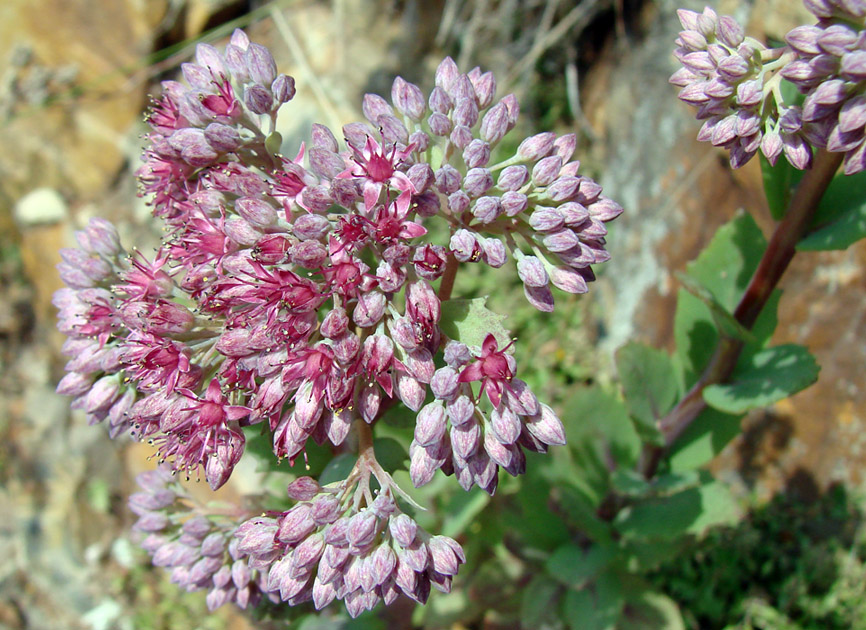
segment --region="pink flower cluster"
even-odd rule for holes
[[[805,0],[805,6],[819,19],[816,25],[796,27],[785,36],[786,46],[772,50],[744,34],[743,28],[730,16],[718,16],[710,7],[699,13],[682,9],[678,13],[684,29],[677,40],[675,55],[684,66],[671,77],[671,83],[681,87],[679,98],[698,109],[697,118],[705,121],[697,138],[730,150],[732,167],[742,166],[760,150],[772,164],[783,153],[791,164],[799,169],[809,168],[815,147],[845,153],[844,170],[847,175],[866,169],[866,144],[864,137],[866,118],[866,3],[861,0]],[[787,102],[780,87],[781,79],[789,80],[806,96],[804,103]]]
[[[194,62],[182,65],[186,85],[169,80],[154,105],[139,179],[168,235],[153,258],[126,254],[112,225],[99,219],[77,234],[80,248],[64,250],[60,272],[68,287],[55,296],[70,362],[59,388],[96,423],[107,418],[114,436],[125,431],[156,446],[160,460],[174,471],[204,477],[214,490],[225,484],[245,450],[245,426],[258,425],[272,440],[274,457],[295,462],[310,440],[342,448],[353,425],[366,432],[396,400],[420,414],[411,453],[413,483],[426,484],[438,469],[456,476],[465,489],[475,484],[493,493],[500,467],[515,476],[525,469],[522,447],[539,452],[565,441],[561,422],[517,377],[514,356],[490,335],[479,348],[445,336],[442,327],[442,300],[448,299],[460,264],[482,261],[499,268],[512,256],[530,302],[544,312],[554,308],[550,284],[570,293],[583,293],[594,276],[590,265],[606,261],[604,224],[622,211],[594,181],[578,173],[574,135],[537,134],[521,142],[515,154],[491,164],[499,142],[516,124],[519,107],[513,94],[496,101],[494,77],[477,69],[463,75],[450,58],[440,64],[430,96],[398,77],[389,100],[367,94],[362,109],[367,121],[343,126],[344,148],[325,125],[313,125],[311,143],[290,160],[278,154],[277,113],[294,96],[294,80],[278,72],[271,53],[236,30],[223,54],[207,44],[198,45]],[[464,560],[456,542],[416,531],[394,501],[402,491],[363,453],[345,486],[304,500],[286,514],[249,521],[238,533],[241,542],[228,550],[237,561],[248,556],[260,591],[275,592],[291,603],[312,597],[319,606],[339,597],[353,614],[401,592],[422,602],[432,585],[446,590],[458,564]],[[334,510],[304,521],[304,536],[286,534],[286,523],[324,503]],[[352,485],[372,471],[381,485],[378,497]],[[175,570],[184,585],[209,583],[211,573],[191,569],[195,580]],[[170,566],[186,567],[205,552],[184,551]],[[353,527],[341,538],[338,523],[366,521],[363,537]],[[436,220],[449,229],[440,244],[427,229]],[[220,594],[229,586],[214,573],[212,586]],[[215,603],[241,597],[213,595]],[[429,389],[436,400],[424,408]]]

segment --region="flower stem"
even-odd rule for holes
[[[735,319],[747,329],[751,329],[796,252],[796,245],[806,233],[820,201],[843,159],[843,154],[820,150],[815,157],[812,169],[806,171],[791,200],[784,218],[777,225],[759,264],[734,312]],[[664,438],[664,447],[650,446],[643,452],[638,470],[648,479],[653,477],[663,456],[679,437],[706,407],[702,392],[709,385],[725,382],[731,375],[744,346],[743,341],[722,336],[709,363],[696,383],[680,401],[658,424]]]
[[[445,301],[450,299],[454,285],[457,271],[459,266],[459,262],[452,253],[449,253],[447,258],[446,267],[440,283],[438,294],[440,301]]]

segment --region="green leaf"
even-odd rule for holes
[[[604,543],[610,540],[610,533],[611,527],[609,523],[599,518],[596,511],[597,503],[593,501],[571,484],[559,484],[555,489],[557,501],[570,524],[596,543]]]
[[[520,617],[522,627],[526,629],[537,628],[542,620],[552,613],[554,602],[559,594],[560,588],[556,581],[544,575],[536,575],[527,586],[523,593]]]
[[[866,236],[866,171],[852,175],[836,175],[819,203],[811,232],[796,246],[799,251],[843,250]]]
[[[657,432],[657,421],[673,407],[680,394],[680,386],[675,367],[670,356],[663,351],[654,349],[644,345],[632,342],[619,349],[616,354],[616,367],[621,380],[629,412],[640,422],[643,428]]]
[[[677,493],[667,497],[650,499],[640,502],[621,511],[615,520],[616,529],[626,538],[673,540],[686,534],[700,535],[713,525],[736,523],[739,509],[728,489],[718,482],[712,481],[704,485]]]
[[[814,358],[805,347],[792,344],[788,344],[767,349],[754,355],[748,365],[736,371],[732,383],[705,387],[703,394],[705,401],[714,408],[727,413],[743,413],[749,410],[768,406],[804,389],[816,381],[818,377],[819,367]]]
[[[569,543],[556,549],[545,564],[546,571],[562,584],[576,588],[581,588],[611,562],[617,558],[617,551],[609,546],[597,544],[591,546],[585,551],[576,545]]]
[[[793,167],[784,157],[780,157],[774,166],[770,164],[764,155],[759,153],[765,194],[771,214],[775,220],[782,220],[787,209],[794,190],[802,177],[803,172]]]
[[[632,424],[624,403],[615,396],[597,387],[592,387],[579,390],[565,403],[562,417],[569,440],[569,446],[578,450],[587,447],[599,451],[600,461],[605,462],[611,458],[621,467],[633,467],[637,461],[641,448],[641,441]]]
[[[343,453],[333,458],[325,467],[319,478],[319,484],[325,485],[346,479],[351,472],[357,460],[357,455],[350,453]]]
[[[571,630],[613,630],[620,616],[625,602],[619,574],[613,571],[603,571],[595,582],[579,590],[568,590],[563,599],[563,608],[562,612],[565,622]]]
[[[441,307],[441,318],[439,324],[442,331],[447,337],[461,342],[469,346],[480,346],[487,335],[491,333],[495,336],[500,350],[507,346],[511,341],[511,334],[503,325],[506,316],[495,313],[486,307],[487,297],[470,299],[453,299],[442,302]]]
[[[673,494],[686,489],[697,486],[701,481],[698,472],[693,470],[687,470],[680,472],[671,472],[658,475],[652,482],[652,488],[658,495],[666,495]]]
[[[718,230],[706,249],[687,268],[688,275],[709,291],[717,303],[728,312],[733,312],[753,273],[766,247],[766,241],[752,218],[746,214],[741,214]],[[709,360],[717,343],[718,335],[710,308],[700,300],[680,289],[674,327],[674,334],[678,353],[686,373],[686,385],[690,386],[697,380],[697,376]]]
[[[592,592],[587,589],[577,591],[568,591],[563,600],[563,617],[566,623],[571,630],[606,630],[613,627],[612,625],[601,625],[600,620],[596,618],[595,602]]]
[[[680,472],[697,469],[715,458],[734,437],[740,433],[741,415],[732,415],[724,413],[712,408],[707,408],[700,414],[674,443],[669,456],[670,467],[672,472]]]
[[[721,305],[710,291],[688,276],[680,273],[676,274],[686,291],[701,301],[709,309],[717,330],[726,337],[747,342],[755,342],[755,337],[752,333],[736,320],[733,314]]]
[[[649,591],[645,591],[639,597],[629,600],[618,625],[618,630],[685,630],[685,624],[677,604],[669,597],[661,593]]]
[[[378,616],[376,612],[370,611],[366,611],[354,619],[347,619],[342,626],[342,630],[385,630],[386,626],[385,621]]]
[[[630,497],[638,497],[646,494],[651,490],[651,486],[641,474],[632,469],[617,468],[611,476],[611,482],[612,486],[617,493]]]
[[[553,487],[548,480],[542,478],[538,472],[538,462],[533,460],[532,454],[528,454],[527,473],[521,479],[521,491],[515,494],[511,503],[506,521],[514,534],[520,537],[524,546],[547,551],[551,551],[569,539],[571,534],[561,518],[549,510],[550,497]]]
[[[742,212],[728,223],[720,227],[709,244],[692,263],[687,266],[688,274],[711,292],[724,309],[733,311],[759,262],[766,247],[766,240],[752,217]]]
[[[476,487],[472,491],[455,494],[445,510],[446,514],[442,527],[442,534],[454,538],[463,533],[466,529],[484,509],[490,503],[490,495]]]
[[[399,469],[407,470],[406,462],[409,458],[407,451],[401,443],[394,439],[385,437],[387,438],[376,438],[373,442],[375,455],[378,462],[387,472],[392,473]]]

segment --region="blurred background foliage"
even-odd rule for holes
[[[63,369],[49,299],[59,283],[53,270],[57,248],[69,245],[71,231],[96,213],[117,221],[127,244],[157,243],[157,236],[133,184],[147,95],[191,56],[197,41],[220,42],[237,26],[269,46],[298,80],[297,115],[284,114],[286,154],[292,154],[312,122],[350,122],[365,91],[387,93],[396,73],[429,88],[433,67],[448,53],[466,70],[476,64],[496,72],[502,93],[513,89],[522,101],[521,127],[511,137],[542,131],[578,132],[582,170],[605,183],[607,193],[636,215],[611,233],[611,244],[646,268],[638,241],[658,243],[653,215],[634,212],[647,199],[663,210],[683,197],[683,179],[692,187],[721,170],[713,153],[672,158],[710,169],[635,195],[624,183],[637,175],[610,170],[620,151],[638,152],[610,129],[631,116],[615,87],[617,60],[637,53],[669,72],[671,44],[676,3],[659,0],[368,0],[285,0],[269,3],[232,0],[12,1],[0,8],[0,55],[6,60],[0,91],[0,132],[6,149],[0,161],[0,546],[0,628],[128,629],[361,628],[654,628],[819,629],[866,628],[862,498],[854,486],[828,485],[807,468],[767,486],[758,480],[792,439],[772,414],[757,415],[738,450],[752,453],[713,469],[721,483],[703,468],[739,430],[739,417],[710,418],[731,430],[716,445],[686,454],[651,485],[627,472],[648,435],[617,387],[624,379],[610,350],[625,340],[616,328],[629,318],[629,332],[668,350],[673,350],[676,291],[666,290],[625,312],[618,310],[624,277],[641,275],[627,266],[600,270],[594,293],[582,298],[557,294],[557,312],[542,317],[525,302],[517,275],[475,266],[459,276],[455,296],[488,297],[490,309],[507,314],[521,377],[563,415],[570,445],[529,461],[525,477],[503,480],[494,498],[477,491],[466,493],[441,475],[413,495],[429,511],[415,515],[422,527],[460,539],[468,559],[450,596],[434,595],[423,609],[403,603],[350,621],[333,608],[314,616],[309,608],[260,607],[250,619],[227,607],[210,615],[202,593],[182,593],[129,541],[126,502],[134,474],[151,466],[148,448],[127,444],[120,453],[98,428],[87,427],[52,390]],[[743,201],[759,199],[753,175],[734,182],[739,196],[693,201],[700,239],[659,255],[660,265],[681,270]],[[377,431],[381,447],[399,467],[412,431],[411,416],[395,408]],[[251,469],[226,496],[282,489],[294,472]],[[600,504],[610,488],[647,502],[612,525],[599,517]],[[792,3],[733,2],[731,11],[753,11],[767,33],[776,28],[767,18]],[[340,465],[328,452],[309,453],[310,474]],[[666,369],[667,354],[634,344],[629,351]],[[857,282],[860,258],[842,264]],[[716,217],[701,202],[725,205]],[[672,89],[660,108],[675,109]],[[252,439],[249,450],[270,448]],[[684,230],[675,218],[667,228]]]

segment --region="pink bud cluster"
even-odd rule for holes
[[[846,175],[866,170],[866,137],[863,132],[866,125],[866,2],[859,0],[810,0],[805,5],[818,19],[817,25],[797,27],[786,35],[787,45],[797,53],[797,59],[782,69],[781,75],[796,85],[805,96],[802,111],[803,123],[817,130],[814,134],[816,146],[826,147],[829,151],[845,153],[843,168]]]
[[[446,366],[436,371],[431,380],[431,388],[436,399],[420,410],[410,448],[411,463],[410,474],[414,484],[418,487],[429,482],[438,468],[454,475],[465,490],[477,485],[492,495],[497,485],[499,466],[514,476],[524,473],[526,461],[522,448],[545,454],[549,446],[565,444],[565,436],[562,424],[550,407],[539,402],[526,383],[514,377],[515,363],[513,357],[501,348],[493,335],[487,335],[479,354],[474,354],[466,345],[452,341],[445,348]],[[481,394],[475,397],[471,383],[477,383]],[[485,411],[485,403],[489,403],[489,413]]]
[[[224,518],[192,514],[187,505],[193,502],[168,469],[162,468],[142,473],[136,478],[141,490],[130,496],[129,507],[139,517],[133,529],[141,538],[141,545],[152,557],[153,564],[170,570],[172,582],[189,591],[208,590],[206,601],[209,609],[213,610],[228,602],[232,602],[243,608],[256,606],[266,589],[267,572],[252,568],[246,557],[239,549],[239,541],[234,535],[237,526],[235,522]]]
[[[318,610],[337,599],[343,600],[352,618],[372,608],[380,601],[390,605],[401,593],[422,604],[426,602],[432,587],[447,593],[460,564],[466,562],[463,550],[457,542],[447,536],[432,536],[419,527],[413,519],[399,509],[394,499],[390,478],[379,469],[376,476],[384,480],[385,487],[373,498],[367,480],[350,479],[324,488],[309,477],[301,477],[289,486],[289,496],[299,502],[289,510],[278,515],[257,517],[244,522],[237,531],[239,552],[250,556],[250,566],[268,571],[267,589],[291,605],[312,600]]]
[[[420,415],[411,454],[412,482],[424,485],[438,469],[456,476],[464,489],[476,484],[492,494],[500,466],[515,476],[525,470],[524,448],[541,452],[565,440],[560,420],[517,378],[514,356],[491,336],[473,348],[443,334],[441,300],[448,299],[459,264],[482,261],[500,268],[512,253],[529,302],[544,312],[554,308],[550,284],[570,293],[586,292],[593,264],[607,261],[605,223],[623,211],[590,179],[578,173],[574,135],[537,134],[521,142],[515,154],[491,165],[496,146],[516,124],[519,106],[513,94],[496,101],[494,77],[477,69],[462,75],[451,58],[440,63],[430,95],[397,77],[389,101],[373,94],[363,98],[364,121],[343,126],[344,146],[327,126],[313,125],[311,142],[289,160],[279,154],[275,123],[280,107],[294,96],[294,80],[278,73],[270,53],[237,30],[223,53],[201,43],[194,62],[182,65],[185,84],[168,80],[148,119],[152,128],[138,174],[143,193],[151,196],[154,214],[165,222],[167,237],[152,259],[124,251],[111,224],[97,219],[78,235],[80,249],[64,250],[60,272],[68,287],[55,295],[70,361],[58,391],[71,395],[93,423],[108,418],[113,436],[128,430],[136,439],[149,440],[172,471],[204,477],[214,490],[226,482],[246,449],[243,428],[257,424],[272,442],[274,457],[294,463],[311,440],[343,448],[353,424],[361,436],[397,400]],[[249,521],[229,554],[237,561],[249,554],[261,591],[276,591],[290,604],[312,596],[318,605],[341,598],[353,614],[401,592],[422,602],[432,586],[445,590],[463,557],[455,542],[418,531],[393,500],[401,491],[376,468],[374,455],[362,455],[346,485],[305,498],[290,513]],[[286,532],[295,515],[319,505],[339,505],[335,517],[305,519],[303,537]],[[180,579],[194,554],[171,542],[178,582],[200,585],[201,570],[190,583]],[[366,522],[371,538],[335,538],[339,522]],[[372,470],[383,488],[375,501],[359,484],[350,505],[343,498]],[[450,229],[441,243],[425,228],[437,220]],[[223,594],[228,584],[214,573],[214,589]],[[431,390],[435,401],[423,407]]]
[[[697,118],[705,121],[697,138],[730,150],[732,167],[742,166],[759,151],[774,165],[781,153],[798,169],[810,168],[814,147],[846,154],[844,166],[847,175],[866,169],[864,130],[866,123],[866,29],[866,4],[860,0],[806,0],[805,5],[819,20],[817,25],[796,27],[785,36],[787,46],[771,50],[745,35],[742,27],[730,16],[719,16],[709,7],[701,13],[685,10],[677,12],[684,29],[677,40],[675,55],[684,66],[671,77],[671,83],[681,87],[679,98],[698,109]],[[785,101],[780,85],[781,78],[794,83],[807,98],[802,105]]]

